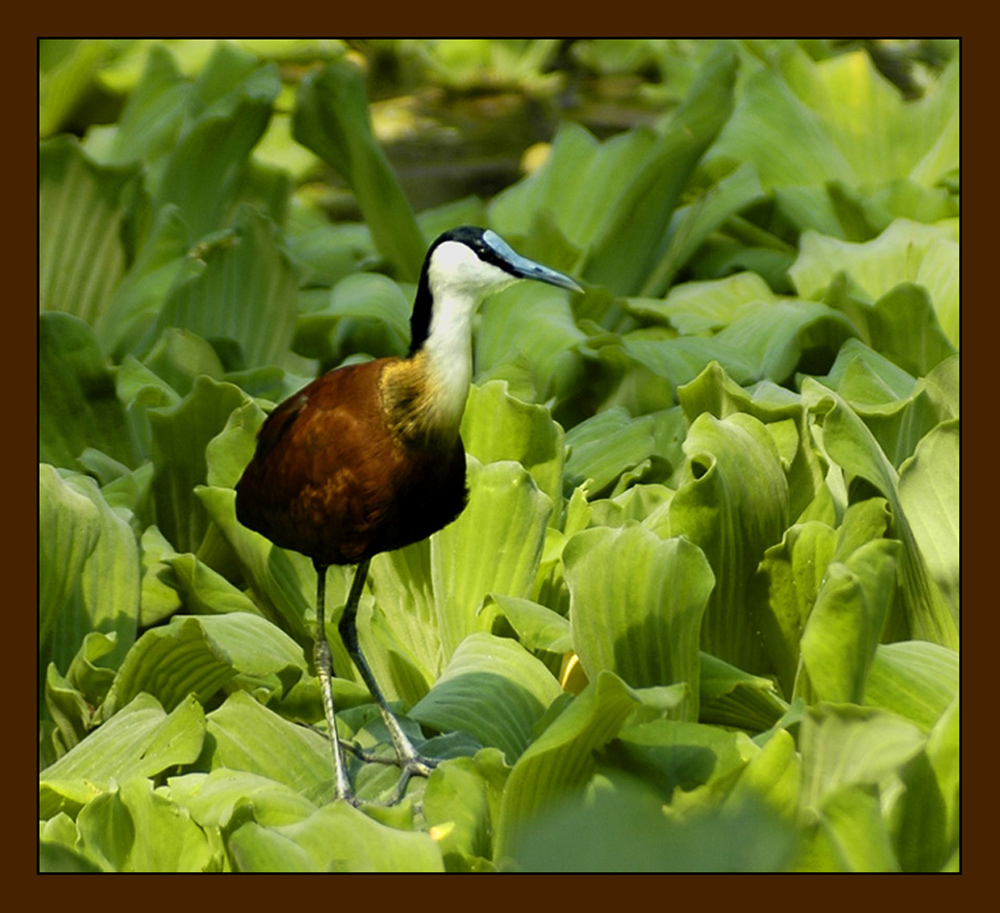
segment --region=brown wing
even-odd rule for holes
[[[336,370],[322,377],[276,408],[259,432],[257,451],[237,486],[237,516],[241,523],[263,534],[277,544],[306,554],[321,564],[348,564],[423,538],[455,518],[465,504],[465,456],[460,439],[448,454],[428,454],[405,449],[387,433],[381,409],[378,379],[389,358]]]

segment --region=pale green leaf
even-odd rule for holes
[[[509,764],[513,764],[530,742],[532,728],[560,692],[558,683],[545,666],[515,641],[483,632],[471,634],[458,646],[441,676],[429,693],[409,711],[408,716],[438,731],[462,730],[471,734],[485,747],[496,747],[503,751]]]

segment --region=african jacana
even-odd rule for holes
[[[467,504],[466,457],[459,430],[471,380],[471,321],[483,298],[521,279],[533,279],[572,291],[583,291],[572,278],[519,255],[494,231],[464,226],[444,233],[431,245],[423,265],[411,318],[410,354],[342,367],[322,376],[276,407],[261,427],[255,453],[237,485],[236,511],[239,521],[284,548],[295,550],[311,558],[317,573],[317,626],[314,653],[334,760],[336,797],[356,803],[337,736],[331,683],[332,665],[324,618],[326,568],[330,565],[358,565],[338,630],[388,728],[402,773],[390,802],[399,800],[411,775],[428,775],[437,762],[420,755],[395,720],[360,649],[356,627],[357,608],[372,557],[426,538],[454,520]]]

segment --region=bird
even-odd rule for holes
[[[236,515],[239,522],[280,546],[311,558],[317,576],[314,657],[333,757],[335,798],[357,805],[336,727],[332,685],[332,658],[325,626],[325,582],[329,565],[357,566],[338,630],[387,727],[401,775],[386,805],[399,802],[412,775],[429,776],[438,761],[420,755],[393,715],[360,648],[356,626],[358,606],[372,557],[423,540],[455,520],[467,504],[466,456],[459,430],[472,378],[472,319],[483,299],[520,280],[534,280],[574,292],[584,291],[572,277],[517,254],[494,230],[465,225],[442,233],[430,246],[422,266],[410,320],[411,340],[408,354],[351,364],[327,372],[275,407],[258,431],[255,452],[236,486]]]

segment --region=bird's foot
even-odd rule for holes
[[[401,775],[392,793],[386,802],[389,806],[397,804],[405,794],[408,783],[413,776],[429,777],[431,773],[438,765],[438,760],[425,757],[415,753],[411,755],[397,760],[401,770]]]

